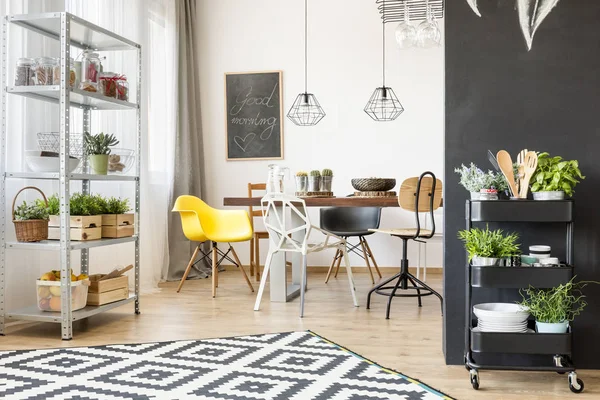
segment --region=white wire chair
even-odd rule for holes
[[[305,201],[299,198],[284,194],[267,194],[261,201],[264,224],[269,233],[270,244],[260,285],[254,309],[257,312],[260,308],[260,304],[274,255],[279,252],[294,252],[302,254],[300,297],[301,295],[300,318],[304,316],[304,303],[307,279],[307,254],[318,252],[328,249],[337,249],[343,253],[354,307],[358,307],[354,282],[344,239],[321,229],[311,224],[307,211]],[[320,232],[325,240],[315,243],[309,243],[309,239],[314,231]],[[298,238],[298,233],[304,233],[299,241],[293,237]],[[290,210],[290,219],[287,215]]]

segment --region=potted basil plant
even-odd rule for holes
[[[109,157],[111,151],[110,147],[116,146],[119,142],[113,134],[106,135],[102,133],[96,135],[92,135],[88,132],[84,132],[84,151],[86,156],[87,154],[91,167],[95,174],[102,175],[107,175]]]
[[[570,322],[583,311],[587,304],[581,289],[589,283],[598,283],[589,281],[574,282],[575,276],[569,282],[550,289],[538,289],[531,286],[520,293],[524,300],[518,304],[529,309],[530,314],[535,317],[536,323],[536,328],[538,333],[566,333]]]
[[[579,165],[577,160],[568,161],[559,156],[552,157],[546,152],[538,154],[538,163],[537,168],[531,180],[533,182],[531,188],[534,200],[565,200],[565,195],[571,197],[574,193],[573,188],[579,183],[581,179],[585,179],[580,170]]]
[[[463,230],[458,232],[459,239],[463,241],[468,255],[468,259],[472,266],[495,266],[500,265],[500,260],[514,255],[519,253],[519,246],[517,242],[519,237],[517,233],[512,233],[506,234],[500,229],[491,231],[487,225],[485,230],[477,228],[472,228],[469,230]]]

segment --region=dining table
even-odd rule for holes
[[[274,255],[271,262],[270,275],[270,298],[271,302],[288,302],[300,294],[302,255],[295,252],[291,254],[291,282],[288,284],[288,275],[286,267],[285,253],[282,252]],[[363,197],[355,196],[348,197],[302,197],[307,207],[399,207],[398,196]],[[250,207],[248,206],[261,207],[261,197],[225,197],[223,201],[224,206]],[[293,234],[292,239],[301,241],[304,234],[302,231],[298,231]],[[300,225],[302,221],[291,221],[293,225],[296,222]],[[292,212],[292,218],[299,218],[293,216],[296,214]]]

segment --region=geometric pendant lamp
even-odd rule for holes
[[[383,83],[381,87],[376,88],[364,109],[364,110],[374,121],[393,121],[405,110],[391,87],[385,87],[385,22],[382,17],[382,29],[383,59]],[[383,15],[385,15],[385,0],[383,0]]]
[[[307,92],[307,0],[305,0],[305,66],[305,88],[304,92],[299,94],[294,102],[287,115],[290,120],[295,124],[299,126],[315,126],[325,115],[325,113],[314,95]]]

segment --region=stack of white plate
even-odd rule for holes
[[[529,314],[527,309],[519,305],[511,303],[485,303],[473,305],[473,310],[478,319],[478,327],[480,332],[506,332],[519,333],[528,332],[527,321]]]

